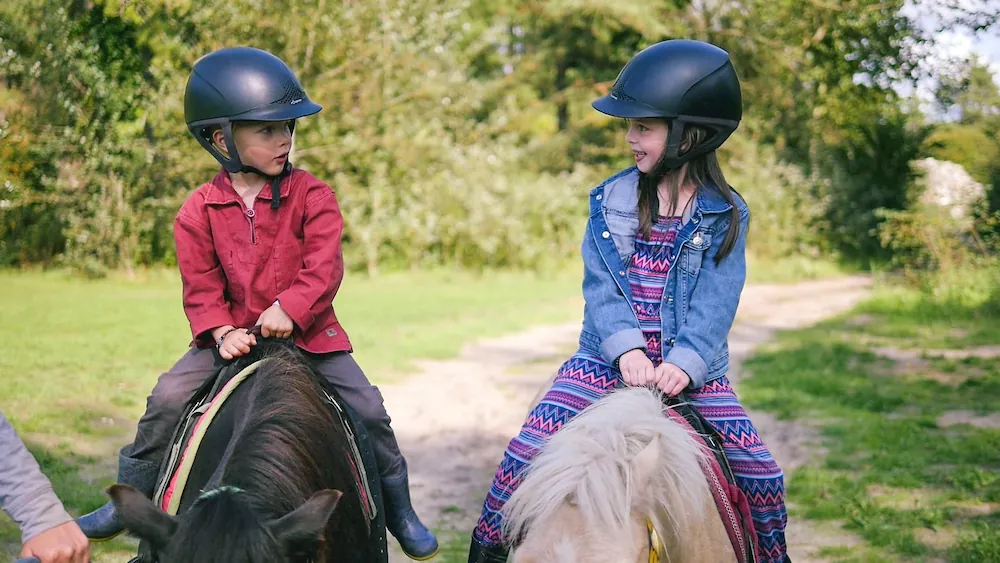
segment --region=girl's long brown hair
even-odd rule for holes
[[[640,173],[638,190],[639,231],[643,237],[648,238],[652,227],[659,212],[659,199],[658,186],[663,179],[667,180],[668,207],[671,215],[677,214],[681,178],[681,168],[669,169],[664,162],[666,150],[650,173]],[[732,207],[728,229],[724,240],[714,259],[717,264],[731,252],[739,235],[740,223],[740,214],[735,202],[734,191],[726,180],[718,161],[716,150],[694,158],[687,163],[687,174],[696,186],[696,191],[709,183],[715,184],[725,199]],[[710,131],[697,125],[687,125],[683,134],[681,146],[691,150],[706,140],[710,135]]]

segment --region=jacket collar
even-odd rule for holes
[[[733,205],[728,202],[723,196],[719,188],[712,181],[700,186],[696,193],[696,200],[698,207],[703,213],[712,214],[724,213],[732,209]]]
[[[220,168],[220,170],[210,183],[210,187],[207,191],[205,198],[205,203],[211,205],[221,205],[239,202],[241,199],[233,187],[231,179],[229,175],[225,170]],[[289,196],[291,183],[291,174],[281,179],[280,188],[280,198],[285,199]],[[268,181],[256,198],[268,201],[272,201],[272,195],[270,187],[270,181]]]
[[[639,179],[639,173],[637,167],[633,166],[615,174],[603,182],[591,192],[593,196],[602,195],[597,201],[606,196],[605,204],[618,209],[634,209],[637,204],[637,187]],[[732,205],[726,201],[718,187],[713,183],[709,182],[699,187],[696,192],[696,200],[697,210],[704,214],[720,214],[732,209]]]

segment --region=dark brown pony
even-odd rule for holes
[[[178,516],[167,515],[142,494],[128,486],[114,485],[108,490],[127,529],[151,549],[142,559],[153,559],[159,563],[271,563],[312,561],[337,563],[385,560],[373,551],[372,534],[348,455],[347,429],[331,411],[318,380],[303,357],[284,345],[263,341],[236,368],[257,359],[266,358],[256,371],[233,392],[208,428],[191,471],[186,491],[194,491],[190,498],[185,493]]]

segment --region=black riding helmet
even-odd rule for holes
[[[186,86],[184,101],[185,120],[190,131],[206,150],[212,154],[228,172],[252,172],[269,177],[260,170],[242,163],[233,139],[232,123],[236,121],[292,121],[291,128],[294,132],[294,120],[320,112],[322,107],[309,99],[292,70],[277,57],[263,50],[247,47],[224,48],[201,57],[195,64]],[[229,154],[228,158],[214,146],[211,133],[215,127],[221,127]],[[276,208],[279,202],[278,189],[280,178],[290,172],[291,164],[287,163],[281,175],[272,178],[272,206]]]
[[[727,52],[711,44],[693,40],[668,40],[653,45],[641,51],[630,60],[619,74],[609,94],[594,101],[592,105],[597,110],[610,116],[624,118],[660,118],[669,120],[671,124],[664,161],[668,168],[676,168],[694,157],[717,149],[737,128],[742,116],[742,101],[740,83]],[[695,149],[680,153],[680,146],[686,124],[696,124],[709,129],[713,134]]]

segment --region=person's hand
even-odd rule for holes
[[[666,362],[664,362],[655,368],[656,386],[669,396],[676,396],[691,383],[691,379],[685,371],[674,364]]]
[[[219,347],[219,354],[223,359],[228,360],[241,356],[250,352],[251,347],[256,345],[256,336],[242,329],[235,329],[227,333]]]
[[[90,563],[88,540],[75,522],[71,521],[49,529],[33,537],[23,545],[20,558],[36,557],[43,563]]]
[[[256,323],[261,329],[261,336],[268,337],[286,338],[290,337],[294,328],[294,322],[282,308],[279,303],[275,303],[261,314]]]
[[[621,355],[619,359],[619,369],[626,384],[633,386],[644,386],[656,383],[653,364],[646,355],[644,350],[640,349],[634,349]]]

